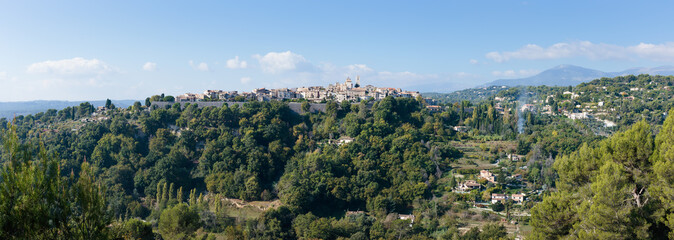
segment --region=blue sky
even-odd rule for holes
[[[572,64],[604,71],[618,71],[633,67],[650,67],[674,64],[674,34],[671,17],[674,2],[568,1],[241,1],[232,2],[189,1],[0,1],[0,101],[49,100],[143,99],[148,96],[161,93],[173,95],[215,89],[247,91],[259,87],[273,88],[324,85],[360,75],[362,83],[424,91],[446,91],[472,87],[495,79],[526,77],[560,64]]]

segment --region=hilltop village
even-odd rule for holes
[[[327,87],[319,86],[271,89],[261,88],[254,89],[250,92],[246,92],[215,90],[207,90],[203,94],[187,93],[180,95],[174,99],[178,102],[209,101],[222,100],[238,101],[243,100],[256,100],[260,101],[279,100],[305,99],[312,102],[324,102],[330,100],[340,102],[344,101],[357,102],[370,99],[377,100],[381,100],[388,96],[399,97],[415,97],[420,96],[419,92],[413,91],[405,91],[399,88],[388,88],[376,87],[371,85],[361,86],[359,76],[357,76],[355,83],[348,77],[344,83],[339,83],[331,84]]]

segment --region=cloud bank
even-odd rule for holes
[[[544,47],[534,44],[528,44],[515,51],[496,52],[496,51],[487,53],[485,57],[495,62],[503,62],[520,59],[527,60],[539,60],[556,59],[576,57],[582,57],[594,60],[623,60],[639,58],[654,61],[674,62],[674,42],[670,42],[661,44],[641,43],[633,46],[621,46],[612,44],[598,43],[593,43],[589,41],[577,41],[579,42],[557,43],[548,47]]]
[[[27,71],[29,73],[47,74],[64,75],[62,76],[71,75],[100,75],[109,73],[118,72],[116,68],[104,62],[97,59],[86,59],[79,57],[74,57],[76,58],[52,61],[52,60],[42,62],[34,63],[28,66]]]
[[[308,61],[301,55],[294,53],[290,51],[284,52],[270,52],[262,56],[258,54],[254,55],[253,58],[257,59],[260,65],[261,69],[265,72],[274,74],[298,69],[302,66],[309,66]]]
[[[410,71],[391,71],[375,69],[365,64],[360,63],[340,66],[327,62],[312,63],[300,54],[289,51],[283,52],[271,52],[264,54],[257,54],[252,57],[259,61],[259,70],[269,75],[264,80],[256,81],[261,86],[273,88],[288,87],[317,86],[324,86],[338,82],[342,82],[348,77],[355,81],[358,75],[362,85],[374,85],[380,87],[392,87],[410,90],[417,90],[428,91],[432,89],[439,91],[446,89],[455,89],[473,85],[475,80],[481,77],[478,75],[466,73],[442,74],[433,74],[417,73]],[[248,83],[250,79],[241,79],[240,83]],[[460,81],[460,84],[449,83],[452,81]],[[444,89],[438,89],[439,85]]]

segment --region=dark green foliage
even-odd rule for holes
[[[81,162],[89,162],[103,187],[110,213],[120,226],[134,216],[157,221],[163,238],[190,237],[199,226],[205,231],[263,239],[324,238],[328,239],[347,238],[361,239],[406,237],[423,239],[440,231],[457,237],[456,220],[438,221],[452,206],[438,206],[439,200],[434,200],[446,192],[446,182],[438,183],[451,169],[450,164],[463,155],[451,142],[478,134],[512,133],[515,126],[514,115],[496,114],[493,103],[452,105],[440,112],[429,112],[418,99],[390,97],[378,102],[362,102],[357,104],[329,102],[325,112],[294,114],[284,102],[246,102],[243,106],[199,107],[197,103],[163,109],[148,109],[139,105],[126,110],[106,111],[110,119],[84,123],[65,120],[57,123],[63,125],[77,123],[76,128],[38,134],[30,130],[40,128],[32,116],[22,119],[18,127],[27,141],[45,138],[47,151],[58,152],[63,159],[60,173],[80,175]],[[222,205],[213,204],[215,198],[233,198],[248,201],[281,199],[283,207],[266,211],[256,219],[228,216]],[[476,133],[457,133],[450,127],[464,124],[473,127]],[[342,217],[346,209],[366,210],[370,215]],[[399,212],[415,213],[416,223],[395,218]],[[146,226],[133,221],[133,230],[123,230],[124,234],[143,232]],[[523,138],[523,142],[538,143],[539,139]],[[154,96],[148,101],[160,101],[167,97]],[[185,218],[191,223],[175,224]],[[350,143],[339,143],[345,139],[353,139]],[[544,122],[532,120],[534,125]]]
[[[491,205],[492,210],[496,212],[501,212],[505,210],[505,206],[499,201],[500,202],[497,202]]]
[[[0,184],[0,238],[5,239],[104,239],[108,237],[108,231],[107,226],[110,222],[106,201],[104,197],[104,189],[93,179],[93,169],[86,163],[82,164],[79,178],[75,179],[73,174],[68,178],[60,176],[58,161],[53,155],[47,153],[45,148],[41,146],[36,148],[29,144],[22,144],[17,137],[15,126],[11,126],[8,130],[3,133],[3,140],[4,150],[3,159],[5,163],[1,171],[2,177]]]
[[[430,98],[440,103],[454,103],[464,101],[466,100],[477,103],[482,101],[487,100],[502,91],[511,89],[507,87],[505,88],[501,86],[491,86],[484,88],[476,88],[457,91],[450,93],[423,93],[423,96]]]
[[[178,204],[171,208],[167,209],[162,212],[158,222],[159,228],[159,232],[167,239],[183,239],[192,235],[200,226],[199,215],[195,209],[185,204]]]
[[[664,173],[668,171],[668,157],[663,157],[660,151],[669,152],[663,143],[672,137],[672,123],[674,117],[669,116],[658,136],[654,137],[650,125],[643,121],[639,122],[626,131],[616,134],[595,147],[582,146],[578,152],[560,158],[554,165],[560,176],[559,184],[561,191],[545,198],[543,202],[532,209],[533,237],[537,239],[555,239],[567,237],[611,239],[651,239],[673,236],[669,218],[664,216],[673,210],[668,196],[669,188]]]
[[[482,231],[479,236],[480,239],[505,239],[507,235],[507,232],[505,226],[498,224],[492,223],[494,224],[487,224],[482,227]]]
[[[126,239],[149,240],[156,239],[152,229],[152,224],[138,219],[131,219],[124,222],[119,227],[117,234],[119,238]]]

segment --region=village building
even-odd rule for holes
[[[175,101],[180,102],[189,102],[200,101],[204,99],[205,95],[203,94],[186,93],[175,97]]]
[[[495,180],[495,176],[488,170],[482,170],[481,169],[479,178],[487,180],[489,182],[496,183]]]
[[[302,87],[297,89],[297,93],[302,98],[306,99],[310,101],[319,102],[327,97],[327,92],[324,88],[320,87]]]
[[[272,98],[275,99],[281,100],[288,99],[292,99],[297,98],[297,96],[296,92],[290,89],[286,88],[281,88],[279,89],[272,89],[270,93]]]

